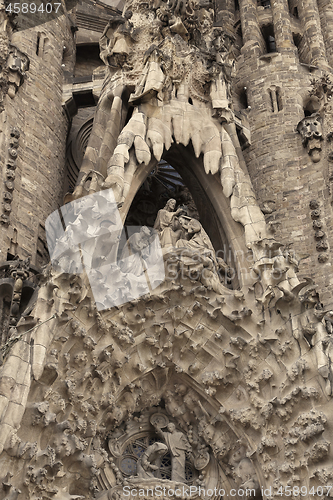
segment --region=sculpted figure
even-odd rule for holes
[[[161,457],[168,451],[168,447],[163,443],[155,442],[147,448],[137,463],[137,476],[140,478],[146,479],[150,478],[154,478],[154,475],[152,471],[156,470],[160,467],[153,462],[159,462]]]
[[[215,29],[213,33],[214,34],[214,38],[212,42],[213,48],[216,54],[216,60],[214,63],[212,72],[215,77],[211,83],[210,94],[215,117],[219,117],[222,121],[229,123],[233,117],[232,112],[229,108],[230,81],[233,68],[233,59],[230,52],[231,46],[231,42],[226,36],[224,39],[223,35],[219,29]]]
[[[150,47],[145,55],[144,62],[144,70],[142,79],[139,82],[136,88],[135,93],[131,95],[129,102],[139,104],[145,102],[158,95],[162,90],[165,80],[165,76],[161,68],[161,54],[157,46],[154,45]]]
[[[215,253],[214,249],[209,238],[207,234],[204,230],[201,224],[198,220],[194,219],[190,219],[187,225],[188,239],[181,239],[176,242],[176,248],[185,248],[196,251],[199,251],[207,255],[209,255],[214,262],[216,261],[214,253]]]
[[[162,437],[166,444],[170,452],[171,456],[172,467],[171,480],[179,482],[185,482],[185,464],[186,452],[189,453],[192,449],[190,444],[186,438],[183,433],[176,430],[175,424],[169,423],[167,427],[168,432],[165,432],[155,425],[155,429],[157,434]]]
[[[124,63],[130,51],[131,39],[131,23],[129,22],[132,12],[128,11],[125,15],[125,17],[119,16],[115,16],[111,18],[103,32],[99,42],[101,51],[100,56],[105,64],[115,67],[121,67]]]
[[[255,469],[250,459],[245,456],[245,447],[241,446],[238,450],[234,452],[230,459],[230,463],[234,468],[235,473],[241,482],[240,487],[245,488],[259,490],[259,484]]]
[[[120,269],[125,273],[131,273],[137,276],[141,275],[143,271],[142,262],[142,251],[149,245],[150,237],[150,231],[147,226],[143,226],[140,230],[141,231],[130,236],[121,254]]]
[[[177,211],[174,211],[176,204],[176,200],[171,198],[168,201],[163,209],[159,210],[154,226],[159,232],[161,246],[164,247],[170,246],[174,246],[176,242],[177,236],[174,230],[175,217],[183,210],[179,208]]]
[[[199,221],[195,219],[191,219],[187,225],[187,239],[179,239],[176,243],[176,248],[182,250],[180,256],[183,267],[183,273],[193,279],[199,279],[205,286],[210,286],[218,293],[225,293],[226,289],[221,283],[218,272],[222,270],[223,274],[227,274],[229,268],[222,258],[216,258],[214,248],[207,234]]]

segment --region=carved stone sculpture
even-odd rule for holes
[[[322,131],[322,120],[321,116],[317,114],[315,114],[306,117],[300,121],[297,127],[297,131],[300,133],[304,147],[306,147],[309,155],[314,163],[320,162],[320,154],[322,147],[323,136]]]
[[[142,479],[153,478],[154,476],[153,471],[158,469],[160,467],[153,462],[166,453],[168,449],[167,445],[159,442],[155,442],[155,443],[149,446],[143,454],[139,460],[137,464],[137,476]]]
[[[174,2],[166,4],[158,2],[150,7],[150,17],[146,17],[144,5],[137,0],[127,3],[122,16],[116,15],[112,17],[103,33],[101,41],[101,56],[107,67],[105,83],[99,101],[90,142],[99,146],[88,146],[83,161],[74,198],[85,194],[85,180],[90,172],[99,172],[104,178],[104,188],[112,188],[120,208],[131,195],[131,187],[144,172],[149,173],[167,152],[174,150],[180,145],[186,148],[192,143],[195,158],[202,158],[204,172],[208,175],[218,175],[224,195],[231,200],[231,217],[244,225],[248,243],[252,242],[265,232],[264,218],[254,200],[252,188],[247,175],[240,167],[239,147],[233,113],[230,106],[230,81],[233,72],[232,39],[221,27],[214,27],[214,12],[210,6],[202,3],[184,2],[180,5]],[[127,120],[121,110],[130,106],[133,111]]]
[[[149,230],[146,226],[142,226],[139,233],[132,234],[127,241],[126,245],[121,254],[120,269],[125,273],[131,273],[136,275],[140,275],[143,271],[142,266],[142,257],[144,257],[143,252],[149,245],[149,240],[151,235]],[[140,255],[142,256],[140,259]]]
[[[183,211],[179,208],[175,211],[176,204],[176,200],[170,198],[167,203],[163,209],[159,210],[154,226],[155,229],[159,231],[159,235],[162,248],[175,245],[177,240],[177,235],[174,230],[175,226],[175,218]]]
[[[183,433],[176,430],[175,424],[169,423],[167,426],[167,431],[162,431],[156,424],[155,429],[157,434],[162,437],[171,453],[172,461],[172,467],[171,480],[178,482],[185,482],[185,454],[190,453],[192,449],[190,444]]]
[[[23,82],[24,77],[26,72],[29,68],[29,59],[27,55],[22,52],[15,46],[10,46],[7,64],[8,68],[8,95],[12,98],[14,97],[18,89]]]

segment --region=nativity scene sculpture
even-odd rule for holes
[[[176,211],[176,200],[170,198],[164,208],[158,212],[154,227],[158,232],[162,249],[165,255],[166,261],[178,261],[177,271],[183,277],[187,277],[193,280],[201,281],[204,285],[209,286],[217,293],[229,293],[227,288],[229,267],[222,258],[217,256],[214,248],[209,237],[198,220],[187,216],[187,206],[179,207]],[[168,275],[168,265],[166,265],[166,272]]]

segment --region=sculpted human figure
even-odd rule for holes
[[[229,269],[226,263],[220,258],[216,258],[214,248],[207,234],[199,221],[195,219],[191,219],[186,226],[187,232],[187,239],[179,239],[175,245],[177,249],[182,250],[180,256],[183,266],[186,266],[184,270],[192,279],[199,279],[205,286],[210,286],[218,293],[224,293],[227,289],[220,283],[219,272],[221,269],[225,275]]]
[[[167,426],[167,432],[163,431],[156,425],[155,426],[156,433],[163,438],[170,452],[171,456],[172,469],[171,476],[171,480],[179,482],[185,482],[185,466],[186,452],[189,453],[192,449],[190,444],[186,438],[183,433],[176,430],[175,424],[169,423]]]
[[[224,39],[223,35],[219,29],[215,29],[213,33],[214,37],[212,42],[213,48],[216,54],[216,60],[213,65],[212,74],[215,75],[211,84],[210,95],[215,116],[220,118],[221,121],[228,122],[232,119],[232,112],[229,108],[229,90],[231,75],[233,68],[233,60],[231,56],[230,49],[231,45],[230,41],[227,37]]]
[[[176,200],[172,198],[169,199],[164,208],[158,211],[157,217],[154,225],[154,229],[157,229],[159,232],[161,247],[174,246],[177,240],[177,236],[174,230],[175,217],[183,211],[179,207],[177,211],[174,211],[176,204]]]
[[[129,102],[138,104],[145,102],[158,95],[162,91],[165,80],[165,76],[161,68],[161,54],[157,46],[152,45],[145,55],[143,77],[139,82],[135,90],[135,93],[130,96]]]
[[[132,11],[128,11],[124,17],[120,16],[115,16],[111,18],[103,32],[99,42],[100,48],[100,56],[105,64],[115,67],[121,67],[124,63],[130,51],[131,39],[131,28],[132,26],[129,20],[132,15]]]
[[[125,246],[121,254],[120,266],[121,270],[125,273],[131,273],[137,276],[141,275],[143,271],[142,264],[142,253],[146,247],[148,247],[150,239],[150,230],[145,225],[140,229],[140,233],[136,233],[129,237]]]
[[[187,248],[193,250],[200,250],[206,254],[211,256],[212,260],[216,260],[214,254],[214,249],[207,234],[204,230],[200,222],[195,219],[191,219],[187,224],[188,239],[181,239],[176,242],[176,248]]]
[[[156,442],[147,448],[140,458],[137,463],[137,476],[140,478],[146,479],[150,478],[154,478],[154,475],[152,471],[157,470],[160,466],[153,462],[159,462],[160,457],[161,457],[168,451],[168,447],[164,443]]]

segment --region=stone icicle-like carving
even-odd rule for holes
[[[91,138],[95,145],[87,148],[74,198],[86,193],[85,186],[87,178],[93,170],[100,172],[105,177],[104,188],[112,188],[117,202],[124,203],[130,191],[133,179],[140,169],[153,167],[172,146],[181,145],[186,147],[191,144],[196,158],[202,157],[203,168],[207,175],[218,175],[225,196],[231,199],[231,216],[245,227],[247,241],[250,243],[265,233],[264,217],[257,205],[249,177],[240,166],[238,155],[240,148],[237,137],[233,114],[230,108],[230,80],[233,74],[232,39],[221,27],[214,27],[214,11],[208,6],[186,2],[181,10],[174,4],[151,5],[150,15],[146,17],[145,8],[140,2],[136,1],[125,7],[123,16],[113,16],[101,37],[101,57],[107,65],[107,75],[104,89],[100,97]],[[124,123],[121,111],[127,105],[133,107],[133,112],[128,122]],[[134,90],[125,103],[125,90],[134,86]],[[98,158],[94,155],[98,144]]]

